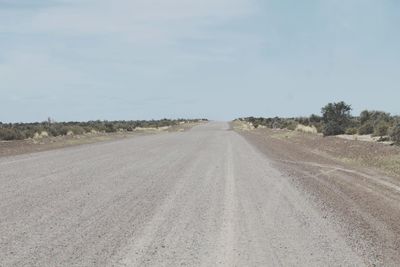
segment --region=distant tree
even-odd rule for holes
[[[368,121],[370,120],[371,116],[370,117],[370,112],[367,110],[365,110],[361,112],[360,115],[360,122],[362,125]]]
[[[322,115],[322,119],[324,123],[324,127],[323,132],[324,136],[335,135],[341,134],[345,133],[346,128],[348,125],[351,117],[350,112],[352,110],[351,106],[342,101],[337,103],[330,103],[321,109]]]

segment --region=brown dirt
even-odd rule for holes
[[[310,201],[314,203],[315,207],[329,220],[337,222],[349,245],[365,258],[367,265],[375,266],[396,266],[400,259],[400,179],[398,170],[399,166],[397,162],[400,152],[400,148],[371,143],[339,139],[334,137],[324,138],[320,136],[282,130],[258,129],[251,131],[238,131],[245,138],[273,161],[275,166],[288,176],[293,184],[308,193]],[[381,163],[391,161],[392,163],[385,165]]]
[[[39,139],[33,139],[10,141],[0,141],[0,157],[18,155],[22,154],[31,153],[56,149],[72,146],[101,142],[120,139],[129,137],[135,134],[119,133],[114,133],[110,134],[102,133],[97,134],[84,135],[72,136],[67,136],[51,137]]]
[[[306,152],[307,157],[314,159],[324,160],[321,158],[347,163],[355,167],[366,167],[375,169],[383,172],[387,175],[400,176],[400,147],[387,145],[381,143],[350,140],[334,137],[323,137],[319,135],[305,133],[285,130],[257,129],[252,132],[253,135],[261,136],[266,139],[280,141],[279,143],[289,145],[292,147],[296,147],[296,151],[301,151],[302,155]],[[278,152],[286,155],[290,151],[284,150]]]

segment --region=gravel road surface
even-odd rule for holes
[[[292,182],[293,178],[276,168],[271,160],[243,137],[230,129],[228,123],[208,123],[183,133],[168,133],[76,147],[19,156],[0,158],[0,266],[280,266],[361,266],[374,264],[366,255],[375,248],[373,244],[358,249],[344,232],[341,223],[347,220],[331,220],[321,212],[308,192]],[[399,258],[380,259],[385,266],[400,264]],[[392,203],[399,205],[399,195],[393,196]],[[382,235],[380,241],[394,237]]]

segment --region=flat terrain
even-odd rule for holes
[[[228,123],[211,123],[195,127],[189,131],[137,137],[110,142],[92,144],[18,156],[0,158],[0,266],[269,266],[398,266],[400,262],[400,182],[397,178],[385,176],[368,168],[357,168],[289,144],[284,140],[248,132],[238,133],[230,129]]]
[[[97,143],[102,142],[122,139],[152,134],[156,134],[164,132],[177,132],[186,131],[194,126],[201,124],[202,122],[197,123],[187,123],[176,125],[170,127],[154,128],[143,128],[137,129],[131,132],[125,131],[110,133],[99,133],[101,132],[88,133],[81,135],[72,135],[52,137],[36,138],[32,138],[24,140],[0,141],[0,157],[20,155],[23,154],[32,153],[57,149],[85,144]]]

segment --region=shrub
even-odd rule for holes
[[[62,126],[60,125],[52,125],[48,127],[46,127],[46,131],[52,136],[55,136],[64,135],[63,130],[64,130]]]
[[[323,131],[324,126],[323,123],[319,123],[317,124],[313,124],[313,125],[317,130],[318,133],[322,133]]]
[[[353,128],[358,129],[361,125],[359,118],[353,117],[349,120],[348,126],[347,124],[347,128]]]
[[[387,135],[388,134],[389,124],[383,121],[381,121],[375,126],[374,131],[374,135],[382,137]]]
[[[40,133],[40,137],[42,138],[46,138],[50,136],[49,135],[47,131],[43,131]]]
[[[298,117],[300,118],[295,118],[294,121],[297,122],[296,127],[298,123],[299,124],[306,126],[309,126],[311,122],[310,119],[311,118],[305,117]]]
[[[393,127],[390,131],[390,137],[392,141],[396,144],[400,145],[400,124],[397,124],[397,125]]]
[[[294,131],[298,125],[298,123],[297,122],[293,120],[288,120],[290,121],[285,122],[285,127],[286,129]]]
[[[0,128],[0,140],[4,140],[8,141],[13,140],[21,140],[25,139],[25,136],[19,131],[18,131],[14,128]]]
[[[300,124],[298,126],[297,124],[296,131],[304,132],[305,133],[309,133],[316,134],[317,132],[317,130],[315,126],[307,126]]]
[[[73,132],[74,135],[81,135],[85,133],[86,132],[84,128],[80,126],[71,126],[73,127],[69,127],[69,130]]]
[[[370,112],[367,110],[365,110],[361,112],[360,115],[359,119],[361,124],[363,124],[370,120]]]
[[[358,129],[354,127],[350,127],[352,128],[347,128],[345,132],[346,134],[350,135],[354,135],[358,133]]]
[[[106,123],[105,126],[105,132],[108,133],[116,132],[116,129],[112,123]]]
[[[335,121],[330,121],[326,123],[323,128],[323,135],[326,136],[338,135],[343,134],[345,133],[344,128],[344,127],[337,122]]]
[[[372,134],[374,132],[374,128],[373,124],[369,121],[367,122],[366,122],[360,127],[358,132],[359,132],[360,135],[365,135]]]
[[[387,135],[388,129],[394,122],[394,118],[391,117],[390,114],[382,111],[370,111],[366,110],[362,112],[361,113],[359,118],[360,124],[361,122],[360,132],[362,132],[362,134],[373,134],[376,136],[382,136],[380,137]]]
[[[382,121],[389,122],[391,118],[390,115],[390,113],[388,113],[381,111],[370,111],[369,114],[371,120],[375,123],[377,123]]]
[[[332,135],[343,134],[349,123],[351,116],[350,117],[351,106],[342,101],[337,103],[330,103],[321,109],[323,116],[322,118],[324,123],[325,123],[323,131],[324,136]]]
[[[312,124],[316,123],[320,123],[322,121],[322,117],[314,114],[312,114],[309,119],[310,123]]]

